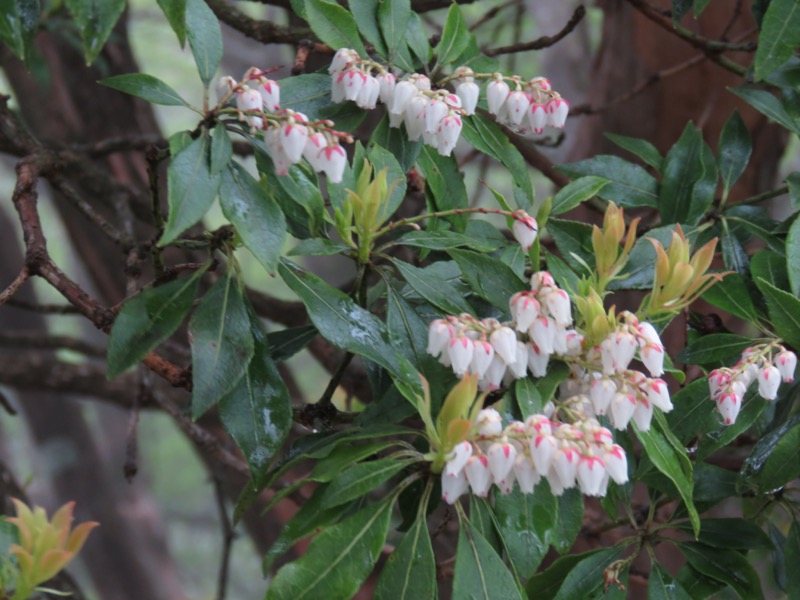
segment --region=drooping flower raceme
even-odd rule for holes
[[[758,395],[767,400],[775,400],[781,381],[789,383],[794,380],[794,374],[797,364],[797,355],[774,342],[750,347],[744,351],[740,360],[731,368],[725,367],[713,370],[708,377],[711,399],[715,401],[717,409],[726,425],[734,424],[742,407],[746,391],[753,382],[758,382]]]

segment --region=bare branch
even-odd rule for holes
[[[485,53],[490,56],[542,49],[554,45],[573,31],[586,15],[586,10],[583,5],[579,5],[575,10],[564,28],[556,34],[552,36],[543,36],[530,42],[515,44],[508,46],[491,49],[487,49]]]
[[[18,275],[0,295],[0,306],[6,303],[28,279],[30,276],[27,266],[24,266]]]

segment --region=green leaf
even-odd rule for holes
[[[387,324],[390,335],[395,342],[396,347],[403,349],[403,354],[419,368],[425,370],[424,366],[426,362],[434,360],[427,353],[428,324],[398,292],[392,286],[387,286]]]
[[[712,287],[702,296],[703,300],[744,320],[754,322],[758,320],[758,315],[747,284],[748,280],[737,272],[725,276],[723,280]]]
[[[312,495],[280,530],[278,536],[265,555],[262,564],[262,570],[266,575],[277,558],[278,558],[291,548],[296,542],[314,533],[319,529],[326,527],[339,520],[341,516],[347,512],[350,506],[346,504],[326,509],[321,508],[321,500],[327,490],[327,484],[321,484],[316,487]]]
[[[586,223],[552,218],[547,220],[547,230],[552,235],[563,258],[576,272],[588,274],[583,262],[591,269],[594,264],[594,252],[591,239],[592,227]]]
[[[460,529],[455,562],[455,572],[453,580],[453,598],[464,598],[490,600],[501,598],[505,600],[520,599],[521,595],[515,579],[496,552],[470,521],[462,520]]]
[[[283,380],[268,352],[267,340],[258,322],[253,327],[253,336],[258,339],[253,357],[240,381],[219,403],[220,418],[225,429],[232,437],[241,450],[248,463],[254,485],[261,486],[265,480],[269,463],[281,446],[292,425],[292,408],[289,393]]]
[[[487,300],[497,308],[505,313],[508,309],[509,298],[515,293],[530,288],[507,265],[500,260],[489,255],[470,251],[453,249],[448,251],[459,266],[463,275],[475,293]]]
[[[523,422],[530,415],[542,412],[544,403],[542,399],[541,394],[530,377],[515,380],[514,387],[516,400],[520,410]]]
[[[603,574],[604,570],[621,554],[624,548],[618,546],[588,556],[576,564],[568,573],[553,600],[572,600],[587,597],[604,583]],[[532,599],[540,596],[532,595]]]
[[[601,552],[600,548],[580,554],[568,554],[559,558],[545,570],[536,574],[527,581],[526,590],[528,597],[532,600],[552,600],[555,596],[569,573],[582,561]],[[605,555],[603,561],[613,551],[609,549],[602,551]]]
[[[174,106],[188,106],[187,102],[174,90],[168,85],[159,79],[150,75],[141,73],[131,73],[111,77],[99,81],[103,85],[133,95],[155,104]]]
[[[204,0],[186,0],[186,28],[190,47],[202,82],[207,88],[214,77],[221,61],[223,52],[222,34],[219,22]]]
[[[243,377],[254,354],[254,341],[250,326],[250,320],[239,282],[230,270],[228,275],[219,279],[206,294],[190,320],[189,331],[191,341],[193,382],[192,405],[192,417],[197,419],[225,396],[230,393]]]
[[[209,141],[208,135],[203,135],[192,142],[173,158],[167,170],[169,213],[164,232],[159,242],[159,246],[166,246],[175,240],[179,235],[202,219],[213,203],[220,185],[221,177],[211,175],[208,159]]]
[[[205,268],[197,271],[187,278],[172,281],[160,286],[148,289],[126,301],[122,306],[114,322],[108,342],[107,373],[109,380],[116,377],[140,361],[153,349],[174,333],[179,327],[190,310],[197,293],[201,276],[205,272]]]
[[[453,60],[461,55],[468,45],[469,40],[472,35],[469,30],[462,14],[460,7],[456,4],[452,4],[449,9],[442,33],[440,41],[435,50],[437,57],[436,67],[448,64]]]
[[[653,286],[657,254],[650,239],[657,240],[668,250],[673,238],[674,225],[669,225],[652,229],[636,241],[629,257],[628,262],[621,275],[621,279],[612,281],[608,287],[613,290],[625,289],[650,290]],[[688,229],[683,229],[686,234]]]
[[[728,585],[744,600],[753,600],[764,597],[759,579],[757,574],[746,558],[734,550],[719,549],[694,542],[679,543],[680,551],[691,566],[704,575]]]
[[[706,196],[695,200],[693,192],[697,183],[703,178],[706,162],[703,157],[705,150],[701,132],[692,123],[688,123],[678,140],[668,152],[664,162],[664,172],[659,195],[659,205],[663,223],[685,223],[696,224],[707,208],[708,200]],[[714,180],[716,184],[716,168],[714,168]]]
[[[486,498],[481,498],[471,494],[469,496],[469,520],[478,531],[495,551],[500,554],[502,550],[499,534],[496,525],[496,518],[494,515],[494,509]]]
[[[723,183],[723,197],[727,197],[729,191],[744,171],[746,167],[752,152],[752,142],[749,130],[739,114],[735,109],[732,115],[725,124],[719,139],[718,152],[719,169]]]
[[[787,291],[790,287],[787,270],[786,258],[768,249],[762,249],[755,254],[752,259],[750,265],[752,278],[759,290],[764,293],[761,279],[780,289]]]
[[[531,494],[523,494],[517,486],[510,494],[498,494],[495,499],[494,511],[497,518],[497,522],[507,554],[520,576],[526,579],[533,575],[548,551],[550,530],[555,527],[558,510],[558,503],[555,497],[540,486]]]
[[[395,244],[404,245],[413,247],[424,248],[431,250],[447,250],[466,246],[482,252],[492,252],[495,248],[492,244],[487,244],[485,241],[466,235],[450,231],[425,229],[420,231],[412,231],[405,233],[394,241]]]
[[[243,243],[269,273],[274,275],[286,235],[286,219],[275,201],[266,192],[262,184],[253,178],[242,165],[234,162],[223,172],[220,202],[224,215],[234,226]]]
[[[755,79],[760,80],[779,67],[791,57],[800,43],[800,5],[794,0],[772,0],[763,18],[758,39],[758,45],[755,55]]]
[[[688,593],[660,564],[656,563],[651,565],[650,575],[648,583],[648,600],[693,600]]]
[[[265,600],[296,600],[320,598],[352,598],[372,569],[379,556],[388,532],[392,503],[383,501],[369,506],[341,522],[322,531],[311,543],[302,557],[282,567],[272,580],[265,596]]]
[[[791,294],[777,288],[765,280],[759,278],[758,283],[766,299],[770,319],[775,328],[777,334],[784,339],[787,343],[796,348],[800,348],[800,300]]]
[[[323,508],[335,506],[366,495],[391,478],[408,465],[408,461],[403,461],[387,458],[353,465],[332,481],[322,501]]]
[[[314,338],[318,333],[315,327],[308,325],[285,329],[270,333],[268,338],[269,346],[269,354],[275,362],[280,362],[289,358],[307,346]]]
[[[742,402],[742,408],[735,423],[731,425],[724,425],[720,424],[716,430],[710,432],[702,438],[698,447],[697,459],[701,460],[712,454],[721,448],[729,444],[753,425],[767,406],[769,402],[765,400],[756,394],[757,386],[753,386],[746,394]]]
[[[406,36],[406,41],[411,52],[417,57],[422,65],[428,65],[432,59],[433,52],[428,39],[424,25],[420,16],[413,11],[407,25]]]
[[[800,597],[800,569],[795,568],[800,564],[800,521],[795,518],[789,531],[784,548],[786,569],[786,590],[788,598],[795,598]]]
[[[676,361],[691,364],[703,364],[719,362],[741,354],[743,350],[754,344],[754,339],[733,334],[720,333],[702,336],[679,353],[676,357]]]
[[[407,186],[405,172],[400,165],[391,152],[378,145],[371,145],[367,151],[367,158],[373,164],[375,174],[383,169],[387,170],[387,184],[394,187],[385,207],[383,208],[382,213],[387,219],[393,215],[405,198]]]
[[[610,182],[607,178],[592,176],[585,176],[577,179],[571,182],[557,192],[553,198],[551,214],[556,215],[566,212],[576,207],[581,203],[597,195]]]
[[[426,300],[433,305],[448,314],[473,313],[473,309],[462,296],[449,282],[441,280],[436,274],[395,259],[393,262],[409,285]]]
[[[296,246],[288,252],[288,256],[305,256],[309,255],[316,256],[327,256],[344,253],[351,250],[350,246],[340,242],[336,242],[325,238],[310,238],[302,241]]]
[[[444,157],[429,146],[423,145],[417,157],[418,169],[424,178],[433,198],[435,211],[442,211],[460,208],[467,208],[468,202],[468,196],[464,182],[463,175],[459,169],[455,156]],[[462,231],[466,225],[467,219],[466,215],[455,215],[447,219]]]
[[[424,147],[421,141],[414,142],[409,140],[404,130],[397,128],[390,128],[388,115],[385,115],[370,136],[370,145],[376,144],[388,150],[400,164],[405,173],[413,167],[421,150]],[[460,185],[463,187],[463,179]]]
[[[749,258],[740,240],[731,232],[727,220],[724,216],[721,220],[723,231],[721,238],[722,253],[724,265],[729,269],[743,275],[747,274],[749,270]]]
[[[410,600],[433,599],[437,597],[436,563],[426,522],[424,516],[417,519],[387,560],[375,589],[375,600]]]
[[[658,203],[658,181],[638,165],[629,162],[619,157],[610,155],[600,155],[590,159],[559,165],[557,169],[572,178],[592,175],[609,179],[611,183],[602,188],[598,195],[603,199],[613,201],[618,205],[624,207],[636,207],[645,206],[656,207]]]
[[[350,115],[355,105],[351,103],[334,103],[331,98],[331,76],[327,74],[313,73],[286,78],[280,81],[281,101],[281,108],[290,108],[306,115],[311,121],[332,118],[337,120],[337,126],[341,127],[338,117],[345,115]],[[358,109],[362,114],[364,110]]]
[[[692,465],[684,451],[680,451],[668,441],[664,434],[655,427],[651,427],[648,431],[641,431],[634,425],[635,434],[642,444],[648,457],[656,468],[674,483],[689,512],[690,517],[695,533],[699,532],[699,516],[693,504],[692,495],[693,484]]]
[[[126,0],[66,0],[66,5],[80,32],[83,43],[84,54],[88,65],[92,63],[99,54],[110,35],[115,25],[125,8]]]
[[[410,0],[393,0],[380,2],[378,6],[378,19],[389,54],[388,58],[390,63],[393,62],[395,54],[401,45],[405,45],[406,33],[411,15],[412,14]]]
[[[218,174],[227,166],[233,156],[232,143],[224,124],[220,122],[214,128],[210,151],[210,171],[212,175]]]
[[[671,411],[666,417],[671,430],[682,443],[686,444],[698,434],[707,432],[719,426],[719,420],[713,403],[710,399],[710,391],[708,383],[704,377],[689,384],[674,395],[672,400],[681,409]]]
[[[357,305],[350,297],[311,274],[305,272],[286,260],[279,265],[279,273],[290,288],[300,297],[307,309],[312,322],[323,336],[337,346],[363,356],[384,367],[401,382],[415,387],[419,385],[416,373],[408,360],[398,354],[391,344],[386,327],[382,321],[368,311]]]
[[[382,0],[360,0],[349,5],[350,11],[357,25],[359,31],[366,40],[375,47],[375,52],[384,58],[388,58],[388,52],[381,33],[378,22],[378,7]]]
[[[168,21],[171,27],[177,36],[181,47],[184,47],[186,39],[186,6],[187,0],[157,0],[158,4]]]
[[[39,27],[39,18],[42,8],[40,0],[0,0],[0,15],[4,15],[0,20],[0,38],[12,51],[18,58],[30,66],[33,39]]]
[[[770,429],[767,433],[761,436],[757,443],[753,445],[752,449],[747,457],[738,473],[737,488],[742,493],[759,491],[759,488],[771,489],[761,485],[761,475],[765,464],[774,451],[776,446],[786,433],[800,422],[800,416],[796,415],[778,426]],[[792,393],[796,392],[797,388],[793,386]]]
[[[800,128],[784,108],[779,99],[774,96],[771,92],[747,84],[736,88],[727,88],[733,93],[747,102],[757,110],[768,117],[769,119],[796,134],[800,135]]]
[[[786,241],[786,261],[790,286],[790,291],[796,296],[800,296],[800,219],[795,219],[789,230]]]
[[[541,396],[543,403],[546,403],[552,399],[558,387],[569,376],[569,369],[565,363],[561,362],[551,362],[548,367],[547,374],[543,377],[536,380],[536,386]]]
[[[708,5],[711,0],[693,0],[692,8],[695,18],[700,17]]]
[[[784,434],[777,443],[767,459],[759,480],[759,486],[761,490],[766,491],[773,490],[800,476],[800,425],[797,425]]]
[[[700,534],[698,540],[701,543],[718,548],[744,550],[771,550],[774,546],[766,533],[757,525],[753,522],[739,518],[703,518],[701,522]],[[691,535],[691,527],[684,523],[679,523],[675,527]]]
[[[672,0],[672,11],[673,23],[678,24],[681,20],[689,11],[692,7],[692,0]]]
[[[556,527],[549,534],[550,541],[554,549],[561,554],[567,553],[573,546],[582,529],[584,510],[583,496],[579,489],[573,488],[564,492],[558,499],[558,513]]]
[[[643,139],[608,133],[604,133],[605,136],[620,147],[630,152],[640,158],[647,164],[653,167],[657,172],[661,172],[664,158],[654,145]]]
[[[704,600],[710,598],[716,598],[719,593],[727,587],[726,584],[706,576],[695,569],[686,563],[679,571],[676,580],[687,592],[693,600]]]
[[[529,205],[519,207],[527,210],[534,197],[534,193],[529,174],[528,166],[520,153],[510,141],[507,136],[496,122],[484,115],[476,113],[468,118],[463,118],[463,128],[462,133],[465,139],[478,150],[493,157],[499,161],[510,171],[514,181],[521,191]]]
[[[339,5],[325,0],[305,0],[306,18],[315,34],[324,42],[334,50],[344,47],[353,49],[363,57],[368,55],[361,41],[358,28],[355,19],[346,9]]]

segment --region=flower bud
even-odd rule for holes
[[[488,110],[492,115],[497,115],[509,96],[510,90],[508,84],[503,81],[502,76],[497,74],[497,78],[491,81],[487,86],[487,100]]]
[[[442,486],[442,499],[449,504],[454,504],[460,496],[468,491],[468,483],[465,472],[462,468],[457,475],[449,475],[445,472],[442,473],[441,488]]]
[[[514,464],[513,471],[522,493],[527,494],[533,493],[534,487],[540,480],[540,476],[529,459],[524,454],[520,453],[516,457]]]
[[[486,497],[492,482],[492,478],[488,464],[488,460],[486,456],[476,456],[474,455],[469,458],[464,470],[467,480],[474,494],[479,497]]]
[[[596,496],[605,495],[600,493],[603,479],[606,475],[606,469],[603,460],[597,457],[589,455],[582,455],[579,460],[577,470],[577,479],[582,492],[586,495],[591,496]]]
[[[611,446],[611,449],[605,452],[603,456],[607,471],[610,477],[618,484],[623,484],[628,481],[628,468],[626,455],[622,447],[616,444]]]
[[[516,91],[510,92],[506,101],[506,105],[508,112],[508,120],[515,125],[520,125],[525,117],[526,117],[530,107],[530,101],[527,94],[517,89]]]
[[[456,93],[461,100],[463,110],[465,115],[473,115],[479,98],[479,88],[477,84],[471,81],[467,82],[461,83],[456,86]]]
[[[797,357],[793,351],[783,350],[775,356],[774,364],[780,373],[782,380],[787,383],[793,382],[795,369],[797,364]]]
[[[458,335],[450,340],[448,347],[448,354],[454,373],[459,376],[465,374],[471,362],[474,351],[474,344],[470,339],[462,335]]]
[[[494,330],[490,335],[490,341],[496,352],[504,361],[508,365],[516,361],[517,351],[516,343],[517,337],[513,330],[508,327],[501,327]]]
[[[504,480],[512,469],[517,455],[517,450],[507,440],[502,442],[496,442],[490,445],[487,452],[489,469],[495,482],[499,483]]]
[[[538,234],[538,225],[536,219],[521,210],[516,213],[512,227],[513,235],[524,251],[527,252],[533,244]]]
[[[778,389],[781,381],[781,376],[779,371],[775,366],[769,365],[759,370],[758,377],[759,393],[764,399],[773,400],[776,398]]]
[[[448,456],[448,458],[444,471],[448,475],[455,476],[462,471],[468,460],[473,455],[473,448],[471,443],[467,441],[463,441],[455,446],[453,450]]]

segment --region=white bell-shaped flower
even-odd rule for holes
[[[549,355],[553,353],[554,349],[554,341],[556,325],[554,320],[550,317],[540,316],[530,328],[529,335],[534,344],[543,352]]]
[[[622,430],[626,428],[629,422],[633,416],[636,409],[636,402],[635,397],[631,394],[618,392],[611,401],[610,412],[610,419],[613,427],[618,430]]]
[[[397,115],[404,115],[408,104],[412,98],[416,97],[419,91],[412,81],[404,80],[397,83],[394,90],[392,105],[391,104],[390,112]]]
[[[529,458],[520,452],[516,457],[514,464],[513,470],[521,492],[525,494],[533,493],[534,487],[540,480],[540,476]]]
[[[474,495],[481,497],[486,497],[492,483],[492,477],[489,469],[487,456],[472,455],[469,459],[464,469],[468,483]]]
[[[507,365],[516,361],[517,347],[516,348],[517,337],[515,332],[508,327],[499,327],[491,333],[489,339],[494,348],[496,353],[502,358]]]
[[[568,489],[575,486],[577,473],[578,464],[580,456],[577,450],[569,443],[562,442],[562,446],[557,449],[553,459],[552,465],[558,476],[564,489]]]
[[[280,110],[280,85],[275,81],[267,79],[258,82],[258,90],[262,98],[263,107],[266,112],[275,113]]]
[[[457,501],[457,499],[468,491],[469,487],[465,472],[463,469],[455,475],[449,475],[445,472],[442,473],[441,485],[442,489],[442,500],[452,505]]]
[[[628,470],[627,457],[622,447],[615,444],[605,452],[603,456],[606,469],[610,477],[618,484],[625,484],[628,480]]]
[[[434,357],[438,357],[448,346],[453,335],[453,328],[445,319],[438,319],[431,322],[429,327],[427,352]]]
[[[545,105],[537,102],[531,104],[528,113],[528,120],[531,130],[538,135],[543,133],[544,129],[548,122],[548,118]]]
[[[318,162],[322,171],[323,171],[331,183],[341,183],[347,163],[347,157],[346,152],[342,146],[337,144],[333,146],[327,146],[320,151],[318,158]]]
[[[564,327],[569,326],[572,322],[571,304],[568,293],[561,289],[553,288],[546,294],[545,303],[551,316],[552,316],[557,325]]]
[[[516,448],[506,440],[499,442],[495,442],[490,445],[487,454],[489,467],[494,481],[498,483],[506,479],[507,475],[512,471],[517,454]]]
[[[507,369],[507,365],[496,352],[489,366],[483,376],[479,381],[479,389],[482,391],[493,391],[499,389]]]
[[[485,375],[494,358],[495,351],[492,345],[486,341],[475,341],[472,359],[470,364],[469,371],[481,378]]]
[[[450,156],[458,141],[463,126],[462,121],[458,114],[451,111],[447,116],[440,121],[436,135],[436,142],[435,146],[439,154],[443,156]]]
[[[516,91],[510,92],[506,101],[506,106],[508,113],[507,117],[509,122],[515,125],[520,125],[527,116],[530,106],[530,100],[525,92],[517,89]]]
[[[219,78],[215,83],[215,90],[217,101],[220,102],[225,97],[233,91],[237,84],[236,80],[230,76],[225,76]]]
[[[353,62],[359,58],[355,50],[347,48],[340,48],[335,54],[328,69],[329,74],[338,73],[345,70],[351,62]]]
[[[550,357],[550,353],[543,352],[536,344],[532,344],[528,351],[528,366],[535,377],[543,377],[546,375]]]
[[[531,437],[529,447],[530,453],[537,471],[540,473],[548,473],[552,464],[553,458],[556,452],[557,445],[555,437],[550,434],[542,433]]]
[[[462,107],[464,111],[464,114],[469,116],[474,114],[479,97],[479,86],[472,81],[470,81],[461,83],[456,86],[456,93],[461,100]]]
[[[465,466],[468,460],[473,455],[473,445],[468,441],[463,441],[455,446],[454,448],[448,456],[444,471],[448,475],[454,476],[461,472]]]
[[[768,365],[760,368],[758,375],[758,385],[759,395],[768,400],[774,400],[777,396],[777,392],[781,382],[781,375],[778,369],[772,365]]]
[[[437,95],[430,99],[426,111],[426,127],[425,131],[429,133],[434,133],[438,131],[440,123],[447,115],[449,111],[449,109],[442,96]]]
[[[774,365],[780,373],[782,380],[787,383],[793,382],[797,363],[797,357],[795,353],[787,350],[783,350],[775,356]]]
[[[487,100],[488,110],[492,115],[497,115],[509,96],[510,89],[507,83],[503,81],[502,77],[498,74],[497,78],[492,80],[487,86]]]
[[[731,373],[726,369],[714,369],[709,375],[708,379],[711,399],[716,399],[727,387],[731,381]]]
[[[462,334],[452,338],[448,346],[448,353],[453,370],[456,375],[460,376],[465,374],[471,362],[474,351],[474,345],[472,340]]]
[[[721,415],[725,424],[728,425],[734,424],[741,408],[742,400],[741,396],[732,392],[728,392],[720,395],[716,402],[717,410]]]
[[[425,130],[426,124],[426,113],[429,102],[425,96],[420,94],[413,97],[406,106],[404,122],[406,126],[407,135],[410,141],[418,141]]]
[[[577,479],[582,492],[588,496],[601,496],[601,491],[603,478],[606,474],[606,467],[604,461],[600,458],[593,455],[582,455],[579,460],[577,470]]]
[[[357,106],[368,110],[375,109],[380,90],[380,85],[377,79],[370,75],[366,75],[363,85],[359,91],[355,101]]]
[[[344,91],[344,96],[346,100],[352,101],[356,101],[357,98],[367,80],[367,75],[359,69],[351,68],[343,72],[338,76]]]
[[[643,399],[636,403],[633,415],[633,420],[640,431],[647,431],[649,430],[653,414],[653,405],[649,402]]]
[[[529,346],[521,341],[516,341],[515,345],[516,345],[515,361],[507,366],[509,370],[515,379],[520,379],[527,376],[528,364],[528,352]]]
[[[287,156],[292,163],[296,163],[300,161],[309,135],[308,128],[303,124],[304,120],[298,115],[289,118],[289,121],[281,127],[281,144]]]
[[[647,387],[648,401],[661,410],[666,413],[671,411],[673,409],[673,405],[671,401],[668,387],[665,381],[661,379],[651,379]]]
[[[540,314],[540,304],[533,295],[527,292],[520,292],[512,297],[512,312],[515,322],[515,329],[520,332],[527,332],[530,327]]]
[[[326,136],[320,132],[318,132],[308,136],[303,152],[303,156],[309,163],[315,171],[321,171],[322,167],[320,163],[320,153],[323,148],[327,147],[328,144]]]
[[[569,105],[567,101],[561,98],[553,98],[547,102],[546,107],[548,118],[548,125],[557,128],[563,128],[569,112]]]
[[[396,85],[396,77],[391,73],[386,72],[378,75],[377,80],[379,84],[379,100],[388,107],[392,106],[394,97],[394,93]]]
[[[538,233],[538,225],[536,219],[532,217],[523,211],[517,211],[521,214],[514,218],[512,229],[513,235],[524,251],[527,252],[536,240]]]
[[[502,416],[492,407],[480,410],[475,421],[475,426],[479,435],[485,437],[493,437],[501,434],[502,430]]]
[[[592,380],[590,387],[590,396],[596,415],[606,415],[611,402],[618,390],[616,384],[609,378],[604,377]]]

